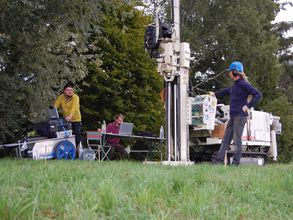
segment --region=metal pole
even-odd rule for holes
[[[177,139],[178,132],[177,134],[177,85],[178,84],[174,83],[173,90],[174,96],[173,101],[174,99],[174,160],[177,161],[177,155],[178,157],[177,153],[178,149],[177,148],[178,144]]]
[[[156,33],[156,42],[159,38],[159,24],[160,26],[159,21],[159,11],[161,10],[160,8],[160,4],[159,4],[155,2],[155,19]]]
[[[177,84],[177,109],[178,115],[176,123],[177,123],[177,128],[176,126],[178,136],[177,141],[177,156],[179,161],[181,161],[181,117],[182,113],[180,105],[181,105],[180,100],[180,76],[178,76],[176,80]]]
[[[189,136],[189,127],[187,121],[187,98],[188,94],[187,93],[189,74],[188,69],[184,68],[179,68],[181,69],[180,78],[180,83],[179,81],[180,87],[179,95],[180,99],[180,120],[179,124],[180,134],[180,160],[183,161],[189,161],[189,146],[188,142]]]
[[[182,98],[184,99],[184,97],[182,97],[182,90],[181,78],[180,73],[181,75],[180,60],[180,6],[180,0],[173,0],[173,16],[174,32],[174,36],[172,36],[172,38],[174,42],[173,44],[174,54],[176,56],[176,60],[174,60],[174,64],[177,68],[176,67],[176,72],[178,76],[174,80],[177,86],[176,87],[176,91],[174,88],[174,93],[176,93],[176,105],[174,109],[176,116],[174,124],[175,124],[174,129],[176,132],[175,152],[176,156],[175,155],[176,160],[182,161],[182,148],[187,149],[182,146],[182,139],[186,139],[185,138],[184,136],[185,132],[182,132],[183,127],[182,126],[182,121],[183,123],[182,117],[184,118],[186,114],[186,112],[184,112],[185,106],[182,106]]]
[[[180,13],[179,9],[180,5],[180,0],[173,0],[173,21],[175,33],[175,37],[176,41],[180,42]]]
[[[181,59],[185,59],[184,51],[181,51],[180,47],[185,43],[180,43],[180,0],[173,0],[173,8],[174,22],[173,20],[175,32],[174,53],[179,57],[176,61],[177,71],[176,71],[178,75],[177,79],[178,93],[177,92],[178,100],[177,120],[178,126],[178,138],[179,158],[180,161],[189,161],[189,146],[188,142],[189,136],[189,127],[187,123],[187,99],[188,95],[187,90],[188,90],[189,74],[188,68],[185,67],[187,65],[181,66]]]
[[[171,82],[167,82],[167,153],[168,161],[171,161]]]

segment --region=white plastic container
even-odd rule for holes
[[[105,121],[103,121],[102,126],[102,133],[106,133],[106,125]]]

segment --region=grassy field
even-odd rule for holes
[[[62,161],[42,161],[3,159],[0,162],[0,219],[46,219],[50,218],[59,219],[226,219],[293,219],[293,165],[244,166],[236,167],[213,166],[206,164],[197,165],[186,167],[174,167],[158,165],[148,165],[140,163],[124,161],[118,162]]]

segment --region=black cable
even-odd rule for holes
[[[206,94],[207,93],[209,92],[202,89],[198,88],[196,89],[199,90]]]
[[[225,70],[221,72],[215,76],[206,80],[207,81],[203,81],[194,86],[193,89],[195,88],[199,89],[197,87],[202,84],[214,79],[218,77],[224,73],[228,71],[229,71],[229,69],[225,69]]]

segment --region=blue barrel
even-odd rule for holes
[[[76,151],[75,146],[69,141],[65,140],[58,143],[56,149],[56,155],[58,160],[63,159],[67,160],[69,159],[74,160],[76,156]]]

